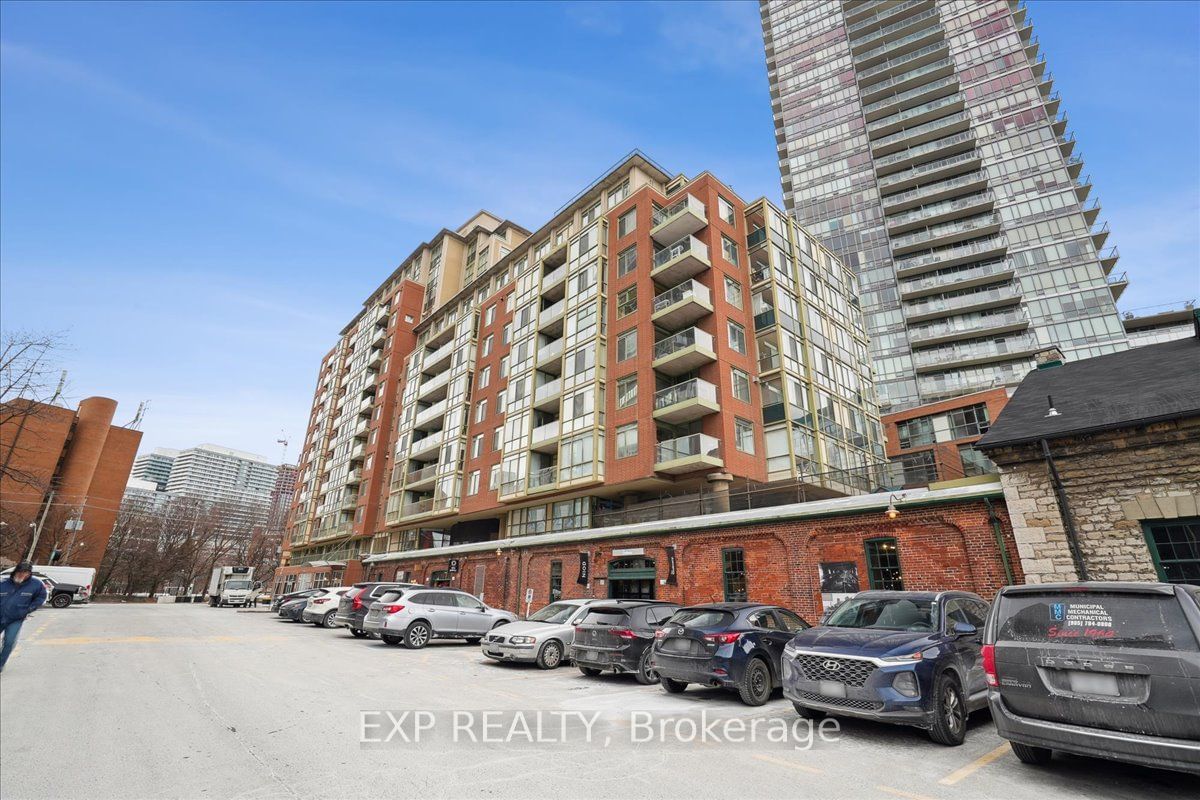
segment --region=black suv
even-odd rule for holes
[[[651,669],[658,674],[663,688],[669,693],[681,693],[692,683],[737,690],[743,703],[755,706],[766,703],[775,687],[780,686],[781,662],[784,649],[796,633],[810,627],[800,616],[787,609],[754,603],[717,603],[680,609],[657,631],[650,662]]]
[[[1126,582],[1014,585],[1000,590],[985,627],[983,655],[989,702],[998,733],[1008,740],[1018,760],[1028,764],[1047,764],[1054,750],[1200,774],[1200,586]]]
[[[595,676],[605,671],[633,672],[638,682],[647,685],[656,683],[659,679],[649,665],[652,644],[657,629],[679,609],[679,604],[654,601],[632,600],[612,600],[590,607],[589,612],[575,628],[574,642],[571,649],[571,657],[584,675]]]
[[[362,638],[371,636],[363,628],[363,622],[371,604],[378,601],[386,592],[409,588],[422,588],[420,584],[393,582],[362,582],[353,585],[341,598],[334,619],[337,624],[346,626],[355,637]]]

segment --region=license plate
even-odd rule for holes
[[[599,655],[598,651],[592,650],[586,650],[583,654],[583,660],[590,661],[594,661],[599,659]]]
[[[1068,670],[1069,689],[1075,693],[1115,697],[1120,696],[1116,674],[1090,672],[1074,670]]]
[[[819,693],[826,696],[843,698],[846,697],[846,687],[843,683],[831,681],[819,681]]]

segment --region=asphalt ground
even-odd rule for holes
[[[348,632],[284,622],[268,612],[210,608],[202,605],[99,605],[41,610],[31,618],[0,682],[0,798],[391,798],[395,797],[578,798],[905,798],[909,800],[1103,798],[1196,798],[1200,784],[1186,776],[1095,759],[1056,755],[1050,767],[1022,766],[994,731],[986,711],[973,715],[966,743],[953,749],[933,744],[922,731],[844,719],[823,729],[806,729],[779,694],[764,707],[746,708],[733,693],[693,687],[680,696],[638,685],[630,676],[585,677],[568,665],[554,671],[488,661],[474,645],[445,640],[417,652],[352,638]]]

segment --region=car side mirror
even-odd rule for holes
[[[485,611],[487,609],[486,605],[482,604],[480,604],[477,608],[477,610],[481,611]]]
[[[957,637],[961,637],[974,636],[979,632],[975,625],[959,621],[954,623],[953,628],[953,634]]]

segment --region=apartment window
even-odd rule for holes
[[[747,354],[747,345],[745,329],[740,325],[729,320],[728,325],[728,335],[730,347],[737,352],[743,354]]]
[[[898,551],[897,540],[893,538],[868,539],[865,544],[868,573],[869,588],[875,590],[903,591],[904,587]]]
[[[737,450],[750,454],[754,454],[755,450],[754,443],[754,427],[752,422],[739,418],[735,418],[735,446]]]
[[[469,473],[468,480],[468,486],[467,495],[474,495],[479,492],[480,484],[480,470],[474,470]]]
[[[739,282],[727,276],[724,278],[725,292],[725,298],[728,303],[739,308],[743,308],[743,300],[742,287]]]
[[[496,310],[496,306],[492,305],[486,310],[485,314],[485,318],[484,325],[492,325],[495,319]]]
[[[951,431],[951,438],[956,439],[981,435],[987,432],[990,426],[988,411],[986,404],[981,403],[968,407],[952,411],[947,415]]]
[[[502,428],[498,427],[493,429],[492,438],[492,451],[495,452],[500,450]]]
[[[1192,517],[1166,520],[1143,521],[1143,531],[1160,580],[1172,583],[1200,583],[1200,517]]]
[[[476,423],[480,423],[486,418],[488,403],[486,398],[479,401],[478,405],[476,406],[475,421]]]
[[[750,380],[749,375],[745,372],[736,368],[731,368],[732,386],[732,391],[735,398],[746,402],[750,402]]]
[[[900,464],[901,476],[904,486],[923,485],[938,480],[938,472],[933,450],[925,450],[912,453],[908,453],[892,459],[892,464]]]
[[[633,328],[620,334],[617,338],[617,360],[622,361],[636,357],[637,351],[637,329]]]
[[[484,438],[484,434],[477,434],[472,438],[471,455],[473,459],[479,458],[482,454],[482,450]]]
[[[617,398],[616,405],[617,409],[633,406],[637,400],[637,374],[631,374],[618,379],[616,383]]]
[[[637,224],[636,207],[631,209],[619,217],[618,222],[618,237],[623,237],[634,231]]]
[[[500,378],[506,377],[508,373],[509,356],[505,356],[500,359],[498,373]]]
[[[730,263],[734,265],[739,265],[738,248],[737,244],[731,239],[722,235],[722,248],[725,259]]]
[[[897,440],[901,449],[908,449],[913,447],[934,444],[933,417],[921,417],[897,423]]]
[[[747,579],[744,552],[743,548],[727,548],[722,551],[722,562],[724,597],[725,602],[747,602],[748,594]]]
[[[510,342],[511,338],[511,333],[512,327],[511,323],[505,325],[502,329],[502,344],[506,345]]]
[[[636,455],[638,451],[638,425],[637,422],[618,427],[616,433],[616,456],[618,459]]]
[[[562,598],[563,561],[556,560],[551,562],[550,567],[549,576],[550,582],[548,600],[551,603],[558,601]]]
[[[488,486],[489,490],[496,490],[499,485],[499,478],[500,464],[495,464],[490,469]]]
[[[637,266],[637,245],[632,245],[619,253],[617,261],[618,263],[618,276],[624,276],[634,271]]]
[[[973,476],[993,474],[998,472],[996,465],[986,456],[971,445],[962,445],[958,449],[964,476]]]
[[[630,190],[629,180],[627,179],[608,193],[608,206],[611,208],[622,201],[629,196]]]
[[[480,389],[485,388],[489,385],[491,376],[491,365],[483,367],[479,374],[477,384]]]
[[[581,225],[586,226],[595,221],[599,216],[601,209],[601,205],[598,201],[595,205],[581,214]]]
[[[492,350],[494,337],[491,333],[483,341],[480,356],[482,357],[486,357],[490,355]]]
[[[617,313],[618,319],[633,313],[637,308],[637,285],[628,288],[618,293],[617,298]]]
[[[728,225],[733,225],[735,221],[735,213],[733,205],[723,197],[718,194],[718,207],[719,215]]]

